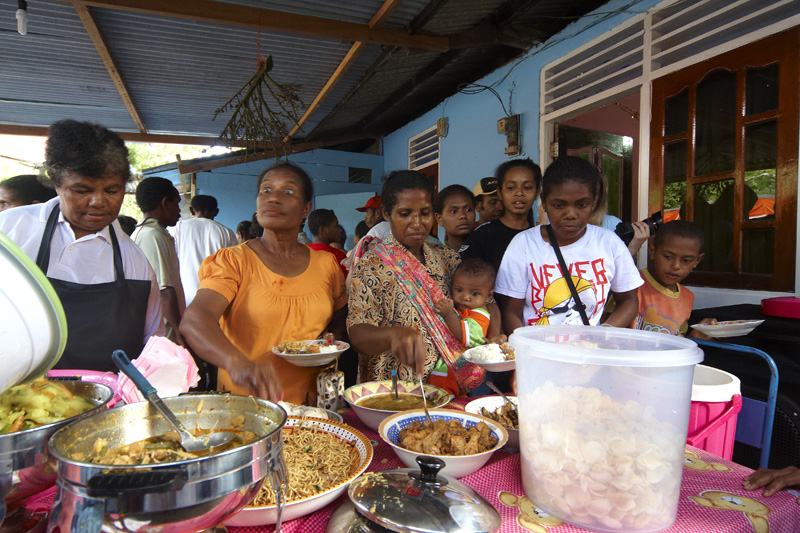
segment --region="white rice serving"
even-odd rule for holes
[[[473,362],[480,363],[497,363],[506,361],[504,353],[503,353],[499,344],[493,343],[472,348],[466,351],[464,354],[466,358]]]

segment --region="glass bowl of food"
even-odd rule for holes
[[[395,397],[392,380],[383,380],[362,383],[352,386],[345,391],[344,397],[361,421],[370,428],[377,432],[381,422],[387,417],[395,413],[423,407],[423,391],[419,382],[397,380],[397,396]],[[445,406],[453,398],[448,392],[436,386],[424,384],[424,393],[430,409]]]
[[[416,410],[397,413],[390,416],[380,423],[379,432],[381,438],[391,446],[400,460],[409,467],[416,465],[416,456],[425,455],[439,458],[446,463],[441,472],[455,478],[460,478],[475,472],[485,465],[494,453],[507,443],[508,433],[502,425],[490,419],[470,413],[446,409],[429,410],[433,425],[427,419],[424,410]],[[430,439],[431,435],[437,435],[439,438]]]

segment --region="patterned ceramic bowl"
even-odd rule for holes
[[[344,396],[361,421],[370,428],[377,432],[380,424],[386,417],[401,411],[381,410],[364,407],[357,404],[366,397],[381,394],[387,394],[392,392],[392,380],[383,380],[363,383],[352,386],[345,391]],[[443,407],[453,398],[446,391],[438,387],[428,384],[424,385],[429,409]],[[417,395],[421,395],[420,384],[416,382],[398,380],[398,393],[405,393]]]
[[[441,419],[448,421],[453,419],[457,420],[465,427],[473,427],[479,422],[483,422],[489,426],[491,432],[497,439],[497,444],[489,450],[477,454],[456,456],[452,455],[431,455],[444,461],[446,466],[440,472],[456,478],[460,478],[475,472],[485,465],[493,453],[503,447],[508,439],[508,433],[502,426],[490,419],[474,414],[445,409],[443,410],[429,410],[431,417],[434,421]],[[423,410],[414,410],[394,414],[387,418],[380,424],[379,431],[380,437],[393,448],[398,458],[410,468],[415,468],[417,455],[429,455],[418,453],[398,446],[399,432],[414,421],[425,422],[426,418]]]

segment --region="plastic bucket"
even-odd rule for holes
[[[577,526],[600,532],[653,532],[668,528],[676,519],[684,459],[694,365],[702,361],[703,354],[694,342],[680,337],[630,329],[575,326],[533,326],[517,329],[508,340],[516,348],[522,486],[527,497],[549,514]]]
[[[693,380],[690,415],[688,428],[687,443],[729,460],[732,458],[738,414],[742,407],[740,380],[735,376],[722,370],[702,365],[696,365]]]

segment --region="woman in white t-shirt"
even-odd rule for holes
[[[577,296],[584,309],[589,325],[599,325],[608,295],[613,293],[617,306],[605,324],[628,328],[638,309],[636,288],[643,283],[630,253],[616,234],[588,223],[603,184],[600,172],[594,165],[580,158],[568,156],[559,158],[549,166],[543,177],[541,195],[544,208],[550,222],[549,228],[561,251]],[[503,330],[510,334],[518,327],[530,325],[585,324],[567,281],[562,274],[558,259],[548,234],[548,226],[535,226],[515,236],[506,251],[496,279],[495,292],[502,294]]]

